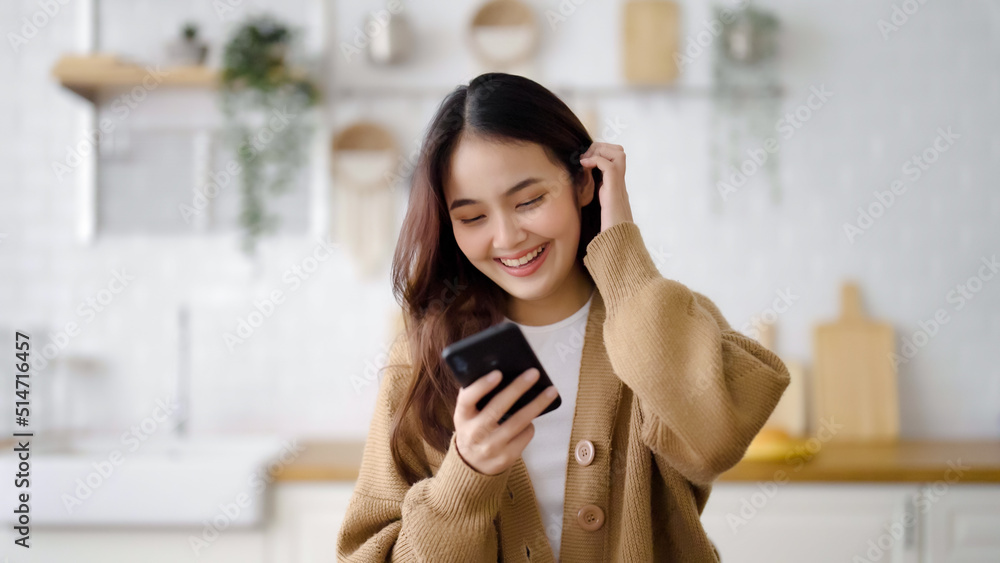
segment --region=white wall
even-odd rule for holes
[[[824,86],[835,95],[781,146],[779,155],[783,200],[774,205],[759,178],[713,210],[715,191],[708,175],[711,105],[705,97],[628,95],[572,99],[574,107],[595,104],[601,119],[616,119],[627,127],[614,141],[625,146],[629,156],[627,180],[635,218],[649,247],[663,257],[660,271],[713,298],[735,327],[742,327],[787,287],[799,298],[779,319],[779,348],[786,356],[809,359],[813,324],[837,315],[840,280],[857,278],[870,314],[892,322],[900,336],[909,336],[943,307],[951,319],[900,371],[902,430],[907,437],[995,437],[1000,435],[1000,371],[995,344],[1000,340],[1000,280],[992,280],[960,311],[947,298],[949,291],[977,273],[981,258],[997,254],[1000,240],[1000,104],[1000,6],[984,1],[927,2],[885,41],[876,23],[891,16],[893,2],[791,2],[756,2],[777,11],[785,28],[784,112],[805,103],[812,87]],[[258,263],[241,256],[233,238],[101,238],[87,247],[75,242],[75,182],[57,182],[51,168],[82,135],[80,118],[88,105],[53,82],[49,70],[59,55],[79,49],[80,10],[71,3],[16,52],[7,44],[0,48],[0,132],[0,275],[0,327],[61,329],[70,321],[83,325],[62,354],[98,354],[109,367],[87,384],[79,399],[93,407],[93,426],[117,433],[150,414],[156,398],[170,395],[177,367],[176,306],[182,299],[193,302],[194,360],[193,428],[196,432],[266,430],[326,436],[364,436],[373,407],[375,384],[356,390],[349,381],[381,359],[395,307],[386,276],[364,280],[341,248],[294,293],[282,280],[283,272],[306,259],[318,243],[309,237],[265,241]],[[329,5],[329,61],[335,85],[397,84],[447,90],[481,71],[462,46],[461,29],[474,3],[406,2],[408,14],[420,34],[419,60],[396,74],[376,73],[343,59],[338,46],[379,2],[340,2]],[[583,2],[553,30],[541,16],[544,34],[533,76],[551,87],[619,85],[620,2]],[[106,22],[100,44],[139,57],[151,57],[188,14],[195,14],[217,46],[227,23],[205,8],[149,0],[129,3],[128,27]],[[403,150],[413,150],[439,98],[429,94],[420,98],[348,99],[328,104],[330,126],[335,128],[363,115],[391,125]],[[850,244],[842,228],[873,201],[872,190],[887,190],[906,159],[930,146],[938,128],[951,128],[961,138],[863,234]],[[229,353],[222,339],[263,295],[281,288],[289,298],[246,343]],[[114,271],[125,268],[136,279],[90,322],[76,313],[77,305],[107,286]],[[0,29],[7,35],[40,9],[35,1],[0,2]],[[710,55],[697,58],[681,84],[697,88],[711,80]],[[704,30],[707,2],[683,2],[687,33]],[[290,20],[308,22],[316,11],[305,0],[282,9]],[[540,15],[560,3],[533,1]],[[406,191],[397,188],[400,218]]]

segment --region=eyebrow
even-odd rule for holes
[[[529,177],[519,182],[504,193],[504,197],[509,197],[517,192],[543,180],[541,178],[533,177]],[[458,199],[453,201],[448,210],[453,210],[462,206],[478,203],[478,200],[468,199]]]

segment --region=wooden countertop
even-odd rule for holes
[[[931,482],[946,479],[961,483],[1000,483],[1000,441],[965,441],[961,442],[910,441],[892,444],[824,443],[809,461],[742,461],[720,477],[719,482],[752,482],[772,480],[785,480],[797,482]],[[356,479],[363,450],[363,442],[335,441],[304,442],[306,450],[291,463],[275,474],[278,481],[331,481]]]
[[[795,482],[931,482],[943,480],[959,483],[1000,483],[1000,441],[905,441],[894,444],[831,443],[819,444],[819,450],[807,461],[758,461],[744,460],[720,476],[719,482],[752,482],[773,480]],[[306,449],[288,464],[274,472],[275,480],[286,482],[332,481],[351,481],[356,480],[365,442],[354,440],[301,440]],[[0,447],[6,449],[14,444],[13,440],[0,440]]]
[[[273,474],[277,481],[353,481],[357,479],[364,446],[364,441],[309,441],[303,440],[299,442],[304,446],[305,450],[289,464],[282,467]]]
[[[742,461],[718,478],[722,482],[784,480],[802,482],[931,482],[946,478],[961,483],[1000,483],[1000,441],[958,442],[913,441],[888,444],[824,443],[809,461]],[[336,481],[357,479],[364,442],[308,442],[303,453],[274,476],[279,481]]]
[[[720,477],[719,481],[750,481],[785,480],[796,482],[931,482],[942,480],[959,483],[1000,483],[1000,441],[972,441],[952,442],[930,441],[904,441],[893,444],[833,443],[822,444],[809,461],[757,461],[743,460]]]

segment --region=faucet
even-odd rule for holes
[[[178,407],[175,417],[176,421],[173,428],[174,438],[183,439],[187,437],[189,432],[188,423],[190,415],[190,385],[191,357],[190,334],[190,315],[187,303],[181,303],[178,307],[178,330],[177,334],[178,350],[178,356],[177,371],[175,383],[175,396]]]

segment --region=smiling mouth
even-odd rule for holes
[[[525,262],[522,262],[523,258],[516,260],[506,260],[498,258],[494,260],[505,266],[512,268],[522,268],[533,263],[535,261],[541,256],[546,249],[549,243],[547,242],[536,248],[533,252],[535,254],[529,253],[524,256],[531,256],[531,258]]]

